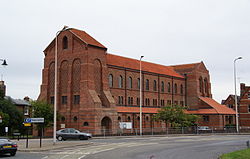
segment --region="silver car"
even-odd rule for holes
[[[73,128],[66,128],[64,129],[59,130],[56,132],[56,136],[59,141],[70,139],[74,139],[87,140],[90,138],[92,138],[92,134],[88,133],[80,132],[80,131]]]

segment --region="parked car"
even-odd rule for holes
[[[17,145],[16,143],[11,141],[7,138],[0,138],[0,153],[3,154],[10,153],[11,156],[15,156],[16,154],[17,149]]]
[[[73,128],[67,128],[59,130],[56,132],[56,136],[59,141],[60,141],[68,139],[73,139],[88,140],[90,138],[92,138],[92,134],[88,133],[80,132],[80,131]]]
[[[207,126],[198,126],[198,130],[201,131],[212,130]]]

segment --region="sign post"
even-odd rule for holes
[[[42,124],[44,123],[44,118],[26,118],[24,121],[24,126],[27,126],[27,135],[26,148],[28,148],[28,127],[31,126],[31,123],[35,123]],[[41,131],[40,129],[41,133],[40,131],[40,148],[42,145],[42,138],[43,134],[42,136],[43,132],[43,127]]]

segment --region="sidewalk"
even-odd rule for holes
[[[61,141],[57,141],[54,146],[53,139],[51,138],[47,139],[42,139],[42,145],[40,148],[40,139],[29,139],[28,142],[28,148],[26,148],[26,139],[20,139],[19,141],[15,139],[16,140],[11,140],[17,143],[18,147],[18,151],[26,152],[37,151],[45,151],[54,149],[58,149],[68,147],[83,146],[83,145],[87,146],[93,144],[91,141],[87,140],[79,140]]]

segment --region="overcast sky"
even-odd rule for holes
[[[17,98],[22,98],[26,96],[36,99],[39,96],[44,55],[43,51],[52,40],[58,30],[62,29],[64,25],[86,31],[88,33],[101,43],[108,48],[108,52],[114,54],[139,59],[140,55],[145,55],[144,60],[147,61],[165,65],[171,65],[193,63],[203,61],[210,72],[213,98],[219,102],[230,94],[234,94],[233,61],[236,57],[243,56],[242,60],[237,61],[237,84],[242,83],[250,84],[250,72],[249,68],[250,56],[250,0],[104,0],[36,0],[0,0],[0,22],[1,26],[0,51],[0,59],[6,59],[9,65],[5,67],[0,66],[0,73],[7,86],[7,95]]]

